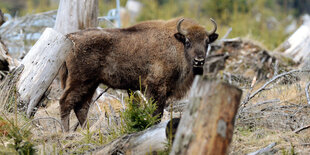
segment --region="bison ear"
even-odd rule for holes
[[[184,35],[180,33],[176,33],[175,35],[174,33],[174,37],[178,40],[184,44],[185,44],[185,41],[186,39]]]
[[[209,39],[209,43],[211,43],[215,41],[218,37],[219,35],[216,33],[211,34],[209,37],[208,35]]]

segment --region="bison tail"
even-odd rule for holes
[[[66,62],[64,62],[61,67],[59,71],[59,75],[61,82],[61,87],[64,89],[66,85],[66,81],[68,76],[68,72],[66,64]]]

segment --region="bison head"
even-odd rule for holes
[[[185,56],[188,61],[192,66],[195,74],[202,74],[203,68],[205,61],[207,49],[209,44],[213,42],[218,38],[218,34],[216,33],[215,33],[217,29],[217,25],[215,21],[212,19],[210,19],[214,26],[213,30],[209,32],[207,31],[201,26],[197,24],[191,24],[185,29],[181,29],[181,25],[184,20],[184,18],[183,18],[178,21],[177,26],[177,30],[178,32],[174,35],[177,40],[183,43],[184,47]]]

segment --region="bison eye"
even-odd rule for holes
[[[185,46],[187,48],[188,48],[192,45],[190,45],[190,42],[186,37]]]

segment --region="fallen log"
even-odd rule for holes
[[[204,154],[211,155],[215,154],[219,155],[226,154],[233,135],[234,121],[238,108],[240,102],[242,91],[235,87],[224,83],[216,82],[211,82],[201,77],[196,77],[190,92],[190,103],[184,112],[177,131],[170,155],[181,154],[193,154],[197,155]]]
[[[308,57],[310,56],[310,19],[309,15],[306,15],[302,18],[304,18],[303,24],[281,45],[275,50],[280,51],[284,51],[284,55],[285,54],[288,56],[292,57],[295,62],[300,62],[304,60]]]
[[[125,135],[100,148],[95,149],[95,154],[101,155],[102,154],[126,154],[143,155],[153,153],[158,151],[162,151],[166,149],[166,145],[168,142],[167,134],[168,135],[167,131],[170,131],[169,126],[170,122],[166,121],[166,122],[161,123],[154,126],[144,131],[138,132],[139,133],[127,134]],[[173,119],[171,124],[176,124],[180,121],[177,119]],[[174,125],[172,129],[173,130],[175,131],[177,126]]]
[[[47,28],[39,39],[22,61],[21,63],[25,66],[23,71],[17,84],[17,88],[19,95],[19,102],[25,105],[28,105],[27,112],[27,116],[29,117],[34,114],[33,110],[42,97],[44,93],[47,89],[57,74],[60,67],[68,53],[72,47],[72,42],[63,35],[56,31],[51,28]]]

